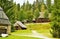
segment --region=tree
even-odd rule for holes
[[[20,4],[17,4],[17,8],[19,12],[20,10]]]
[[[41,7],[41,12],[45,12],[45,6],[42,2]]]
[[[13,4],[13,0],[7,1],[9,0],[0,0],[0,5],[3,9],[6,14],[9,18],[10,19],[11,14],[12,16],[12,10],[11,12]]]
[[[33,18],[33,13],[32,9],[30,10],[28,10],[27,13],[27,18],[29,22],[32,22]]]
[[[22,8],[19,13],[19,17],[18,15],[19,21],[24,21],[26,19],[26,15],[25,10],[24,12]]]
[[[49,14],[47,10],[46,10],[44,14],[44,18],[48,18]]]
[[[47,8],[49,12],[50,14],[51,12],[51,0],[47,0]]]
[[[51,22],[52,28],[51,26],[52,31],[51,29],[52,36],[56,38],[60,38],[60,0],[54,0],[55,4],[54,3],[54,7],[51,14]]]
[[[39,11],[37,8],[34,13],[34,18],[36,19],[40,16]]]

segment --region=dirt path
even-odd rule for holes
[[[33,37],[40,38],[47,39],[51,39],[47,37],[46,37],[43,35],[34,30],[32,30],[32,34],[11,34],[13,35],[18,36],[22,36]]]
[[[43,35],[34,30],[32,30],[33,35],[39,38],[49,39],[50,38],[46,37]]]

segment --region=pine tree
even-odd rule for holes
[[[49,12],[50,14],[51,12],[51,0],[47,0],[47,8]]]
[[[34,18],[36,19],[40,16],[38,8],[37,8],[34,13]]]
[[[51,19],[52,23],[51,21],[52,28],[51,26],[52,31],[51,29],[52,36],[56,38],[60,38],[60,0],[54,0],[55,4],[54,3],[53,10],[51,15]]]
[[[32,22],[33,18],[33,13],[32,9],[30,10],[28,10],[27,13],[27,18],[29,22]]]
[[[17,8],[19,12],[20,10],[20,4],[17,4]]]

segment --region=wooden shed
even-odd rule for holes
[[[49,13],[47,18],[44,17],[44,12],[40,12],[40,16],[38,17],[39,18],[34,20],[38,23],[49,22],[51,21],[49,19],[50,15]]]
[[[24,30],[28,28],[21,22],[19,21],[16,21],[16,23],[14,25],[15,29],[18,30]]]
[[[10,23],[8,18],[1,7],[0,8],[0,34],[10,34],[11,30],[11,28]]]

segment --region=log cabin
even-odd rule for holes
[[[26,30],[27,29],[27,25],[26,27],[22,22],[18,21],[16,21],[15,25],[14,23],[15,30]]]
[[[11,32],[11,28],[10,24],[11,24],[8,18],[1,7],[0,8],[0,34],[10,34]]]

